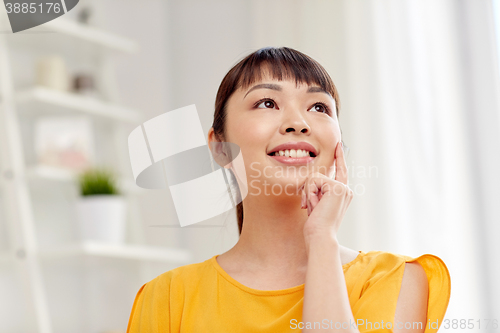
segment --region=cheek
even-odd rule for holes
[[[262,119],[255,119],[258,117],[234,117],[227,120],[228,127],[227,128],[228,140],[238,145],[241,150],[242,156],[244,161],[247,184],[261,177],[263,165],[268,164],[266,152],[275,129],[270,122],[262,121]]]
[[[323,145],[334,145],[339,141],[341,140],[341,134],[340,129],[337,122],[336,122],[331,121],[333,122],[331,122],[327,124],[322,123],[320,126],[317,126],[317,133],[316,133],[319,137]]]
[[[340,129],[337,125],[324,130],[321,136],[321,144],[323,151],[324,163],[333,165],[335,156],[335,150],[337,143],[341,140],[341,136]]]
[[[340,141],[341,137],[341,133],[338,121],[335,120],[334,119],[328,129],[329,134],[332,140],[335,140],[335,142]]]
[[[244,154],[251,158],[252,156],[265,153],[271,137],[273,133],[273,127],[271,123],[257,119],[254,117],[233,117],[232,119],[228,119],[228,135],[234,143],[238,144],[242,150]]]

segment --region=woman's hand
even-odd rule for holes
[[[302,208],[307,208],[309,217],[304,226],[304,235],[306,238],[318,234],[324,235],[328,233],[336,238],[339,227],[343,219],[345,213],[353,197],[353,192],[347,185],[348,177],[346,164],[342,148],[341,142],[338,142],[335,154],[335,161],[336,171],[334,180],[318,172],[315,172],[308,175],[302,187]]]

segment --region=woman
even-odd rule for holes
[[[292,48],[262,48],[247,56],[231,69],[224,78],[217,93],[213,126],[208,133],[211,151],[217,163],[232,170],[239,187],[248,191],[236,208],[240,238],[234,247],[203,262],[179,267],[163,274],[142,286],[137,294],[129,321],[128,332],[286,332],[291,331],[314,332],[436,332],[444,316],[450,296],[450,278],[447,268],[440,258],[426,254],[416,258],[380,251],[358,251],[339,245],[336,233],[354,194],[347,184],[347,171],[338,119],[340,106],[338,93],[326,70],[310,57]],[[233,167],[231,150],[223,142],[235,143],[241,150],[246,176]]]

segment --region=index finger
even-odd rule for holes
[[[336,180],[346,185],[347,185],[348,179],[347,168],[344,153],[342,147],[342,143],[339,141],[336,148],[335,157],[335,163],[336,169],[335,180]]]

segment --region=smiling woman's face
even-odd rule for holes
[[[290,183],[290,191],[297,185],[302,185],[303,181],[308,173],[317,171],[331,178],[334,168],[334,153],[336,145],[342,139],[336,112],[335,100],[330,95],[315,84],[300,83],[296,85],[295,80],[286,80],[280,81],[272,78],[268,75],[264,75],[260,81],[252,83],[248,88],[236,90],[229,99],[226,106],[227,113],[226,122],[226,140],[236,144],[240,147],[244,162],[249,187],[249,193],[256,192],[251,189],[262,188],[267,184],[268,193],[273,185],[285,187]],[[289,159],[288,163],[282,158],[271,157],[271,152],[279,145],[291,142],[306,142],[313,146],[318,154],[308,162]],[[280,191],[275,189],[274,194]]]

